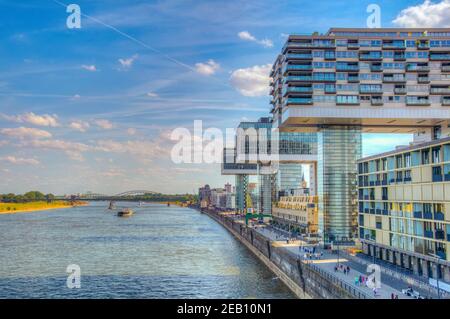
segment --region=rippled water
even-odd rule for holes
[[[67,209],[8,215],[0,215],[0,298],[231,298],[293,298],[292,293],[244,247],[221,226],[207,216],[187,208],[154,204],[144,204],[141,208],[134,203],[118,203],[118,207],[125,206],[132,207],[136,214],[127,218],[120,218],[106,208],[106,202],[95,202],[88,206]],[[66,285],[66,266],[77,263],[81,269],[81,289],[69,289]]]

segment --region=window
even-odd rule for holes
[[[356,96],[350,95],[352,96],[344,95],[340,95],[336,96],[336,102],[339,104],[357,104],[359,103],[359,99],[358,96]]]

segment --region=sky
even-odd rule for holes
[[[289,33],[325,32],[331,27],[365,27],[368,14],[365,9],[373,2],[381,7],[381,27],[450,27],[450,1],[368,1],[362,0],[328,1],[279,0],[275,1],[233,0],[223,1],[207,0],[176,1],[96,0],[67,2],[60,0],[0,1],[0,182],[0,193],[22,193],[30,190],[66,194],[90,191],[107,194],[115,194],[123,191],[141,189],[167,193],[193,193],[201,185],[221,186],[227,181],[234,183],[233,178],[220,175],[220,164],[178,164],[173,162],[171,153],[176,142],[170,137],[175,129],[184,128],[192,132],[195,120],[201,120],[203,128],[235,128],[241,120],[253,120],[269,115],[268,72]],[[400,144],[407,144],[411,139],[410,135],[364,135],[364,155],[387,151]],[[81,9],[81,28],[67,28],[66,5],[76,3]]]

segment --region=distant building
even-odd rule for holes
[[[207,184],[203,187],[199,188],[199,201],[201,202],[203,201],[209,204],[211,200],[211,190],[209,185]]]
[[[272,215],[273,219],[272,223],[279,227],[283,228],[288,231],[309,234],[313,234],[317,233],[318,227],[318,200],[317,196],[282,196],[276,204],[272,208]]]

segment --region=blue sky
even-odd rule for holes
[[[194,120],[203,120],[203,127],[234,128],[241,119],[255,120],[259,117],[268,115],[270,98],[265,94],[267,68],[275,59],[289,33],[325,32],[331,27],[366,27],[366,8],[371,2],[381,6],[383,28],[395,26],[393,22],[403,9],[420,10],[423,1],[300,1],[216,1],[212,0],[172,1],[99,1],[72,1],[82,8],[81,29],[68,29],[66,8],[54,0],[0,2],[0,181],[0,192],[23,192],[34,189],[58,194],[91,191],[111,194],[132,189],[145,189],[164,192],[192,192],[202,184],[220,185],[233,179],[220,176],[220,166],[192,164],[176,165],[170,161],[171,142],[169,133],[176,127],[192,128]],[[397,136],[393,138],[377,135],[366,139],[364,154],[388,150],[398,144],[408,143],[410,136]],[[407,23],[418,23],[412,10],[405,16]],[[425,4],[434,15],[442,16],[442,9]]]

